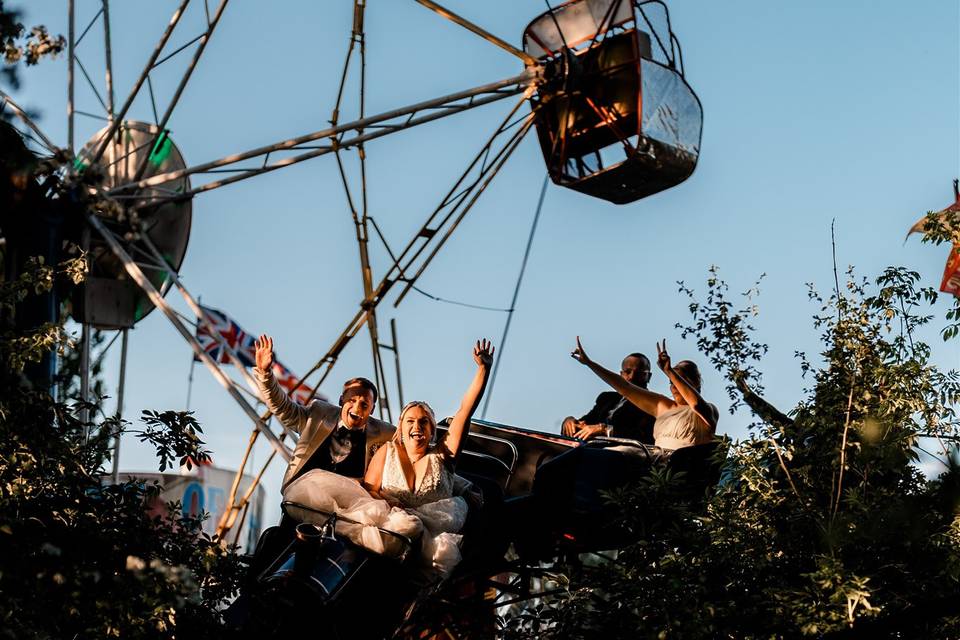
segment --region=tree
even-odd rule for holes
[[[752,638],[861,635],[868,637],[957,637],[960,633],[960,457],[953,449],[944,475],[927,481],[915,466],[920,435],[949,440],[959,435],[953,407],[960,393],[957,372],[942,372],[930,362],[931,348],[917,338],[917,329],[932,320],[922,311],[937,298],[933,290],[918,287],[918,273],[890,267],[871,285],[849,273],[846,286],[824,299],[811,288],[810,299],[821,306],[813,325],[820,331],[823,349],[818,363],[798,353],[801,370],[812,382],[805,396],[788,414],[763,401],[760,367],[768,348],[752,338],[756,286],[746,293],[746,304],[738,309],[715,270],[711,270],[705,303],[681,283],[681,291],[690,296],[691,322],[681,329],[725,377],[733,404],[746,403],[756,418],[747,440],[731,445],[721,484],[702,511],[678,497],[676,479],[656,470],[642,483],[609,496],[623,509],[625,523],[637,533],[637,542],[622,550],[614,561],[595,566],[565,565],[568,594],[539,604],[539,609],[506,619],[507,635],[550,637]]]
[[[63,35],[52,36],[43,25],[36,25],[28,31],[24,25],[19,22],[20,12],[16,10],[6,10],[0,0],[0,45],[3,49],[4,66],[0,71],[0,76],[13,88],[19,88],[19,80],[17,64],[22,61],[29,65],[36,64],[45,57],[54,57],[61,53],[66,45]]]
[[[103,464],[108,458],[111,432],[118,426],[95,402],[86,406],[92,419],[87,424],[78,419],[83,403],[54,402],[46,389],[35,388],[22,374],[25,365],[52,349],[66,349],[69,338],[56,323],[24,333],[7,322],[0,337],[0,598],[0,637],[23,638],[103,637],[159,638],[217,634],[221,623],[218,608],[236,593],[243,568],[234,552],[201,532],[202,519],[183,516],[178,504],[172,505],[166,519],[149,517],[143,506],[160,488],[136,480],[115,485],[103,485]],[[161,469],[174,463],[208,458],[195,419],[183,412],[145,412],[146,427],[133,433],[157,447]],[[62,278],[79,284],[86,268],[81,256],[53,267],[38,262],[15,281],[0,284],[0,306],[9,310],[17,300],[46,291]]]
[[[244,568],[234,550],[201,532],[202,517],[183,516],[180,505],[170,504],[167,517],[150,517],[144,506],[159,494],[159,486],[134,480],[116,485],[104,484],[104,464],[109,460],[111,436],[121,428],[156,446],[160,468],[208,459],[197,421],[186,412],[144,412],[142,429],[116,422],[97,393],[89,404],[81,402],[70,391],[70,364],[75,348],[59,317],[50,317],[47,301],[60,299],[81,284],[86,275],[86,258],[70,240],[84,223],[86,213],[103,204],[85,198],[84,180],[97,180],[97,175],[81,176],[78,181],[63,180],[59,169],[66,157],[38,158],[30,151],[15,128],[0,117],[0,229],[3,235],[4,278],[0,283],[0,603],[0,638],[126,638],[219,637],[222,632],[220,608],[236,594]],[[29,64],[62,48],[62,38],[53,38],[40,26],[27,36],[16,15],[0,6],[0,32],[7,64],[23,59]],[[51,397],[51,378],[25,373],[56,351],[69,366],[61,370],[63,393]],[[46,243],[35,238],[43,216],[59,216],[60,242]],[[17,83],[16,66],[3,68],[6,81]],[[53,252],[35,250],[43,244],[56,246]]]

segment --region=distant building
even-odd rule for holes
[[[120,472],[120,482],[136,479],[149,483],[157,482],[162,487],[160,495],[147,505],[148,512],[154,515],[167,515],[166,503],[180,501],[184,514],[197,515],[204,511],[210,515],[203,523],[203,532],[213,535],[220,520],[228,506],[227,499],[236,474],[234,470],[201,465],[187,471],[184,466],[179,473],[135,472]],[[241,511],[237,518],[238,530],[236,526],[226,535],[227,542],[238,544],[240,553],[252,553],[262,530],[262,514],[265,495],[265,489],[260,484],[251,497],[245,513]],[[253,476],[243,475],[238,491],[238,497],[243,495],[253,481]]]

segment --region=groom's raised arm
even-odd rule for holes
[[[273,349],[273,339],[264,333],[256,342],[255,358],[256,362],[255,377],[263,399],[271,413],[275,415],[283,425],[299,434],[306,424],[310,409],[291,400],[287,394],[279,385],[272,371],[272,366],[275,360]]]

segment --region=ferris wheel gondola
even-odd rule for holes
[[[629,203],[680,184],[690,176],[696,167],[701,139],[702,109],[698,99],[683,77],[682,54],[667,21],[668,37],[659,36],[649,14],[658,10],[667,15],[663,2],[620,2],[616,0],[585,0],[566,3],[535,18],[524,31],[524,50],[542,64],[550,81],[541,84],[530,102],[538,114],[536,125],[540,144],[552,182],[618,204]]]

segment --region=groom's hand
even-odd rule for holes
[[[273,351],[273,338],[263,333],[255,342],[255,362],[257,367],[262,371],[269,371],[275,361],[275,357]]]

